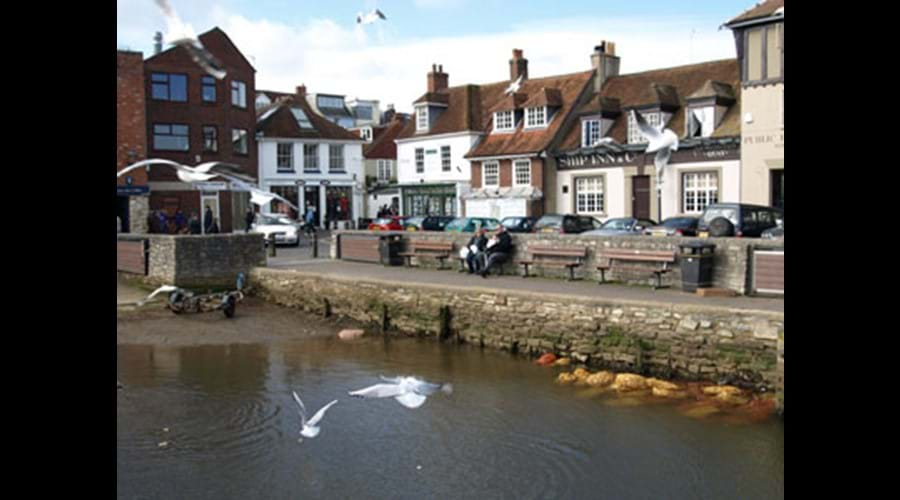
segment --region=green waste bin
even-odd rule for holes
[[[698,241],[688,243],[679,245],[680,251],[680,256],[682,280],[682,290],[689,292],[694,292],[699,288],[704,288],[711,287],[713,282],[714,249],[716,245],[709,243]]]

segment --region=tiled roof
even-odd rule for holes
[[[669,108],[673,115],[666,126],[681,136],[685,134],[685,112],[686,98],[695,96],[709,90],[727,95],[727,87],[730,87],[734,101],[713,136],[740,135],[739,113],[740,79],[738,64],[736,58],[611,77],[605,82],[599,94],[594,94],[577,112],[578,116],[603,112],[608,118],[614,118],[614,123],[606,135],[623,144],[627,142],[627,112],[632,108],[653,107]],[[578,149],[580,145],[581,121],[574,121],[558,148],[563,151]],[[619,112],[615,113],[613,104],[618,101]]]
[[[769,0],[757,4],[741,14],[727,22],[725,26],[740,22],[749,21],[755,19],[768,17],[775,13],[776,10],[784,6],[784,0]]]
[[[260,91],[268,94],[279,94],[280,100],[257,110],[257,132],[261,132],[264,137],[293,138],[313,138],[364,141],[359,136],[348,131],[313,112],[306,100],[292,95],[266,91]],[[302,110],[312,125],[312,128],[301,128],[290,111],[291,108],[298,108]]]
[[[467,85],[452,87],[433,93],[429,93],[415,102],[424,102],[426,95],[429,102],[444,102],[432,100],[436,98],[446,101],[447,107],[442,109],[439,116],[426,134],[416,134],[415,119],[409,120],[397,139],[421,137],[472,130],[479,131],[483,130],[485,125],[483,117],[480,111],[480,103],[484,96],[493,96],[497,92],[503,92],[500,88],[504,83],[499,83],[485,86]]]
[[[379,127],[373,127],[373,142],[363,146],[363,156],[367,159],[397,159],[397,149],[394,140],[403,129],[406,124],[406,119],[402,117],[398,117],[387,125]]]

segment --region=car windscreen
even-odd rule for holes
[[[619,219],[611,219],[607,221],[603,224],[602,229],[623,230],[630,229],[632,225],[633,219],[625,218]]]
[[[257,224],[262,225],[291,225],[288,219],[272,217],[271,216],[259,215],[257,219]]]
[[[380,225],[387,225],[391,224],[392,219],[386,218],[379,218],[374,221],[373,224]]]
[[[708,225],[713,220],[720,217],[723,217],[729,220],[733,225],[738,225],[737,209],[732,207],[707,207],[704,212],[701,221],[704,225]]]
[[[563,216],[559,215],[545,215],[539,219],[535,225],[535,229],[552,228],[556,228],[561,226],[563,220]]]

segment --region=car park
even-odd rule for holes
[[[470,217],[460,217],[462,218],[457,218],[447,224],[446,225],[444,230],[452,232],[474,232],[479,228],[483,228],[489,231],[493,231],[500,227],[500,222],[496,219],[492,218]]]
[[[542,216],[535,224],[533,232],[540,233],[577,234],[600,228],[603,224],[594,217],[582,215],[562,214],[550,214]]]
[[[608,220],[598,229],[584,232],[584,235],[610,236],[625,235],[643,235],[645,229],[656,225],[655,221],[648,219],[641,219],[630,217],[625,218],[613,218]]]

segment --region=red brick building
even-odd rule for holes
[[[117,51],[117,123],[116,164],[117,172],[132,163],[146,158],[146,103],[144,93],[143,55],[139,52]],[[117,180],[117,215],[120,221],[120,229],[124,232],[133,232],[142,233],[147,231],[148,197],[148,181],[146,171],[136,170]]]
[[[255,138],[255,70],[226,34],[218,27],[198,36],[200,41],[222,64],[227,73],[223,81],[213,78],[194,62],[183,47],[174,47],[156,54],[144,61],[144,90],[146,98],[146,118],[147,156],[172,160],[189,166],[210,161],[221,161],[239,165],[250,176],[257,178],[257,146]],[[206,207],[210,207],[222,232],[244,229],[244,215],[249,205],[249,192],[231,191],[230,184],[222,179],[214,179],[210,182],[190,184],[180,182],[171,167],[155,166],[149,173],[150,210],[164,210],[171,218],[179,208],[187,219],[195,212],[202,218]]]

